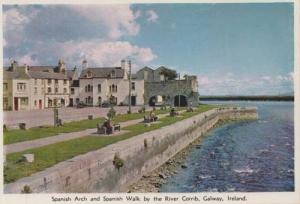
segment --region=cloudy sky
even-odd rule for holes
[[[12,59],[17,60],[19,64],[40,65],[56,65],[59,58],[63,58],[69,68],[81,67],[81,61],[86,58],[90,66],[111,66],[120,65],[120,60],[127,57],[132,59],[134,69],[136,70],[146,65],[155,68],[162,65],[175,69],[182,74],[190,74],[197,75],[199,80],[199,93],[206,95],[235,94],[281,94],[293,92],[293,3],[284,3],[253,4],[158,4],[104,5],[3,5],[4,64],[8,65]]]

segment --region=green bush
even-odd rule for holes
[[[107,117],[111,119],[115,117],[116,115],[116,111],[112,106],[107,114]]]
[[[33,192],[32,191],[30,187],[31,186],[25,185],[22,190],[21,193],[25,194],[29,194]]]
[[[114,155],[113,164],[118,170],[119,171],[121,167],[125,166],[124,165],[124,160],[123,160],[120,158],[118,153],[117,153]]]

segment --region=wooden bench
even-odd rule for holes
[[[113,134],[115,130],[116,131],[120,131],[121,129],[121,128],[120,124],[114,124],[111,132],[108,132],[107,126],[106,128],[103,123],[98,123],[97,126],[97,134],[106,134],[104,135],[109,134]]]
[[[119,125],[121,124],[115,124],[113,125],[114,131],[118,131],[116,130],[120,131],[121,126]]]
[[[147,123],[153,122],[157,121],[158,117],[156,116],[152,117],[149,115],[145,116],[144,117],[144,122]]]

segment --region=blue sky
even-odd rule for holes
[[[145,65],[155,68],[162,65],[175,69],[182,74],[192,74],[198,76],[200,94],[210,95],[225,94],[280,94],[293,92],[293,3],[253,3],[251,4],[153,4],[109,5],[34,5],[3,6],[4,28],[4,62],[6,66],[12,58],[16,60],[21,64],[38,65],[56,65],[59,58],[63,58],[70,68],[76,66],[80,68],[82,59],[86,58],[90,66],[110,66],[119,65],[122,58],[131,57],[135,71]]]

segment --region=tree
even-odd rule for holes
[[[174,80],[178,76],[176,71],[174,70],[169,69],[165,68],[163,68],[160,73],[161,74],[162,74],[167,78],[170,80]]]

